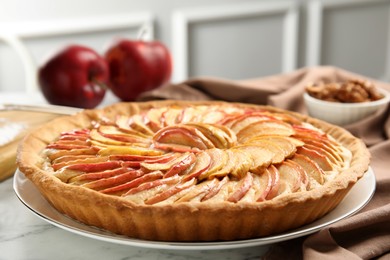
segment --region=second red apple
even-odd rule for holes
[[[158,41],[147,41],[137,40],[121,39],[114,42],[105,53],[105,58],[109,67],[110,73],[110,81],[109,86],[113,93],[123,101],[134,101],[141,93],[158,87],[168,82],[171,76],[172,66],[171,54],[165,45]]]

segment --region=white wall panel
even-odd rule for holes
[[[237,5],[225,5],[212,8],[208,6],[189,9],[175,10],[173,14],[172,25],[174,63],[176,68],[173,80],[180,81],[192,76],[209,75],[231,78],[246,78],[296,69],[298,32],[298,21],[299,9],[295,1],[262,1]]]
[[[309,2],[308,15],[308,24],[306,66],[321,65],[333,65],[365,75],[380,79],[388,79],[390,42],[389,42],[390,22],[390,1],[386,0],[353,0],[323,1],[315,0]]]

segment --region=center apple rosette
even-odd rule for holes
[[[269,107],[218,102],[168,102],[125,103],[119,104],[100,110],[86,111],[68,119],[58,119],[58,130],[55,124],[41,129],[51,134],[44,140],[40,139],[38,143],[33,133],[21,147],[18,160],[20,169],[37,185],[48,200],[60,211],[84,223],[106,229],[113,232],[144,239],[172,241],[200,241],[229,240],[258,237],[285,231],[312,222],[336,207],[356,181],[361,177],[368,166],[369,158],[367,150],[363,144],[343,129],[297,114]],[[32,152],[33,156],[26,158]]]

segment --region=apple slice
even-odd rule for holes
[[[89,162],[83,163],[78,163],[69,165],[63,168],[70,170],[85,172],[93,172],[107,170],[115,169],[116,168],[121,167],[121,162],[117,161],[102,161],[104,162],[87,163]]]
[[[196,154],[196,161],[194,165],[188,173],[183,176],[183,181],[185,181],[189,180],[193,178],[196,178],[201,174],[207,171],[210,167],[211,163],[211,159],[210,155],[206,152],[204,151],[202,151]]]
[[[252,159],[252,165],[249,170],[250,171],[254,173],[258,174],[262,173],[264,169],[268,167],[271,163],[273,159],[274,155],[269,149],[261,147],[262,146],[252,145],[239,145],[234,148],[235,150],[239,150],[244,151],[248,154],[249,154]]]
[[[279,192],[280,180],[280,174],[278,170],[274,165],[270,165],[267,169],[267,170],[270,174],[270,175],[272,182],[270,190],[266,196],[265,199],[268,200],[272,199],[277,196]]]
[[[86,149],[90,147],[87,143],[81,143],[81,144],[78,142],[73,142],[68,141],[70,142],[57,142],[50,144],[45,147],[48,149],[66,150],[81,149]]]
[[[68,182],[74,184],[79,185],[84,183],[88,181],[91,181],[99,179],[103,179],[118,175],[129,171],[133,169],[123,167],[122,167],[110,170],[106,170],[97,172],[85,173],[70,179],[69,180]]]
[[[128,117],[123,115],[119,115],[116,120],[116,125],[121,129],[123,129],[132,132],[137,132],[147,136],[151,136],[155,133],[143,122],[143,116],[139,114],[135,114],[134,116]]]
[[[91,147],[88,147],[79,149],[76,148],[68,150],[47,150],[45,151],[49,159],[53,161],[54,160],[61,157],[68,156],[90,155],[95,155],[98,153],[98,149]]]
[[[267,196],[270,192],[273,184],[273,178],[272,178],[270,170],[269,171],[267,167],[261,175],[254,174],[254,182],[253,186],[256,191],[254,199],[259,202],[264,201],[265,201]]]
[[[217,125],[201,123],[188,123],[185,125],[188,125],[194,127],[200,131],[205,137],[213,143],[214,147],[219,148],[229,148],[235,145],[236,143],[236,137],[234,133],[228,128],[222,125]]]
[[[196,156],[192,153],[185,153],[186,156],[181,159],[181,160],[176,162],[164,175],[164,179],[165,178],[171,177],[177,174],[180,175],[182,175],[187,171],[192,168],[196,160]]]
[[[248,140],[256,136],[267,135],[273,134],[272,135],[290,136],[294,134],[294,131],[292,127],[288,124],[281,121],[275,120],[261,120],[263,121],[258,121],[250,124],[245,127],[238,132],[237,134],[237,138],[240,143],[244,143]]]
[[[246,113],[242,115],[237,117],[236,119],[231,122],[230,127],[235,133],[237,133],[246,127],[251,124],[259,121],[270,120],[275,120],[272,117],[261,112],[254,112],[250,113]]]
[[[233,156],[229,156],[229,160],[233,160],[234,166],[231,170],[231,175],[238,178],[242,178],[249,170],[253,165],[253,160],[251,154],[242,149],[237,149],[233,148],[229,150],[233,152]]]
[[[208,178],[216,178],[214,177],[220,178],[225,176],[231,173],[232,171],[236,166],[238,162],[237,163],[237,158],[235,153],[231,150],[220,150],[228,155],[227,156],[226,164],[222,165],[222,166],[219,170],[212,172],[214,173],[209,174]]]
[[[333,167],[331,163],[327,157],[323,154],[317,151],[319,150],[315,149],[310,149],[310,145],[309,147],[304,146],[298,148],[297,153],[300,154],[304,155],[307,157],[308,157],[317,163],[320,168],[324,171],[329,171],[333,170]]]
[[[113,131],[112,128],[107,128],[107,126],[102,126],[98,128],[98,133],[93,133],[95,134],[99,134],[104,137],[110,139],[120,142],[129,143],[144,143],[149,144],[151,143],[150,139],[143,136],[128,133],[120,131]]]
[[[153,156],[160,155],[164,154],[164,152],[159,150],[146,148],[142,147],[120,146],[108,146],[99,150],[98,154],[101,156],[105,156],[119,154],[143,155],[149,155]]]
[[[103,183],[99,184],[108,188],[99,190],[99,192],[104,193],[116,193],[121,192],[122,196],[127,193],[132,189],[134,189],[144,184],[159,180],[162,178],[163,174],[161,171],[156,171],[145,174],[142,170],[135,170],[134,173],[129,174],[128,181],[124,180],[120,182],[119,181],[115,181],[114,177],[106,179],[100,180]],[[95,186],[96,184],[91,183]]]
[[[216,186],[212,187],[212,189],[201,199],[202,203],[206,201],[211,203],[216,202],[221,202],[225,201],[228,197],[229,193],[234,187],[234,185],[238,182],[234,181],[230,181],[228,176],[225,176]]]
[[[231,202],[236,203],[242,199],[245,195],[251,188],[253,184],[253,177],[251,173],[249,172],[247,172],[246,176],[237,183],[234,190],[229,196],[227,199],[227,201]]]
[[[154,142],[153,147],[159,150],[161,150],[167,152],[181,153],[190,152],[197,153],[201,151],[199,148],[193,147],[192,147],[185,145],[170,143],[164,143]]]
[[[306,190],[310,189],[310,179],[307,173],[303,167],[301,165],[294,161],[290,159],[289,159],[285,161],[287,162],[286,163],[295,168],[300,174],[300,182],[301,180],[300,190],[306,191]]]
[[[166,185],[170,186],[175,184],[179,182],[181,178],[177,175],[167,178],[162,178],[151,181],[145,182],[136,187],[132,188],[122,195],[125,197],[127,197],[127,195],[130,195],[138,193],[142,191],[150,190],[151,189],[158,186]]]
[[[51,162],[52,165],[62,163],[73,161],[81,159],[91,158],[95,158],[97,156],[93,155],[65,155],[60,157],[59,157],[55,159],[52,161]]]
[[[304,141],[306,146],[310,145],[313,146],[320,148],[327,152],[327,156],[334,164],[338,165],[342,165],[344,161],[344,160],[337,149],[336,149],[334,145],[331,144],[325,140],[317,139],[315,139],[311,137],[307,138],[308,137],[301,137],[300,140]]]
[[[322,185],[324,182],[324,174],[323,170],[319,167],[317,163],[308,157],[304,155],[300,154],[295,154],[292,158],[291,160],[299,164],[305,171],[310,178],[315,180],[318,183]],[[314,187],[312,184],[309,186]]]
[[[299,169],[292,164],[285,161],[284,162],[280,164],[277,168],[279,172],[280,178],[280,183],[277,197],[278,196],[286,194],[295,192],[299,190],[301,186],[301,173]]]
[[[119,188],[121,184],[123,184],[138,178],[144,175],[145,174],[143,171],[139,170],[131,170],[120,174],[105,178],[96,180],[94,181],[83,184],[81,186],[92,189],[97,190],[102,190],[104,189],[103,193],[109,193],[106,191],[110,190],[112,193],[115,189],[115,191],[119,191],[123,189]]]
[[[68,167],[68,169],[70,169],[69,167],[70,165],[81,164],[93,164],[97,163],[104,162],[108,161],[110,159],[107,157],[98,157],[94,156],[94,157],[83,158],[79,158],[75,160],[71,160],[64,162],[56,163],[52,163],[52,166],[55,171],[56,171],[64,167]]]
[[[216,178],[212,178],[214,179],[204,181],[200,183],[197,185],[191,186],[188,192],[176,201],[175,203],[187,202],[192,201],[196,201],[200,202],[200,201],[204,196],[205,194],[209,193],[212,189],[216,187],[220,181]]]
[[[206,138],[203,133],[196,129],[196,128],[184,125],[175,125],[173,126],[169,126],[162,129],[156,133],[153,137],[153,141],[156,143],[170,143],[177,144],[186,146],[193,147],[203,150],[214,147],[211,141]]]
[[[180,123],[180,121],[179,120],[182,112],[182,108],[173,106],[171,106],[165,111],[164,111],[161,119],[164,127],[169,126],[171,126]]]
[[[258,144],[259,142],[263,142],[270,143],[274,146],[276,146],[280,148],[282,152],[282,154],[284,158],[288,158],[296,152],[296,147],[298,147],[304,145],[304,142],[303,142],[291,137],[274,135],[271,135],[267,136],[258,136],[251,139],[246,142],[246,144]]]
[[[153,204],[160,203],[172,197],[180,192],[184,191],[190,188],[196,184],[197,180],[194,178],[183,183],[179,183],[160,193],[152,197],[148,198],[145,202],[145,204],[151,205]]]
[[[191,153],[188,152],[183,154],[177,153],[175,153],[173,157],[167,161],[163,162],[141,162],[140,166],[146,171],[158,171],[156,170],[166,171],[170,169],[176,164],[186,159]]]
[[[204,172],[199,175],[199,179],[202,180],[208,178],[215,172],[219,171],[220,169],[226,165],[228,160],[228,156],[226,152],[224,150],[216,148],[211,149],[207,150],[206,151],[209,155],[211,159],[211,164],[208,170]]]
[[[144,121],[147,126],[154,132],[156,132],[165,126],[164,125],[162,118],[163,118],[163,115],[168,108],[167,107],[163,107],[161,108],[152,108],[147,111],[144,117]]]

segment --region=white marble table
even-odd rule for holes
[[[103,241],[83,236],[64,230],[49,223],[38,217],[19,201],[13,189],[13,180],[11,178],[0,183],[0,260],[59,259],[92,259],[96,260],[103,259],[157,259],[161,260],[168,259],[257,259],[267,251],[267,246],[248,247],[235,249],[211,250],[190,250],[153,249],[117,244]],[[27,104],[35,104],[46,103],[42,96],[38,93],[29,95],[18,93],[0,93],[0,104],[9,102]],[[115,98],[111,95],[108,95],[100,106],[103,106],[115,102]]]
[[[56,259],[60,260],[65,259],[108,259],[113,260],[118,259],[157,259],[161,260],[168,259],[257,259],[266,252],[267,247],[248,247],[235,249],[213,250],[180,250],[150,249],[117,244],[98,240],[75,234],[57,227],[39,218],[20,202],[13,189],[13,185],[12,178],[0,183],[0,260]]]

